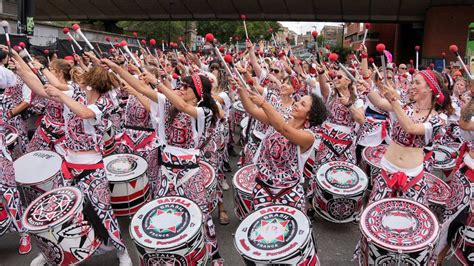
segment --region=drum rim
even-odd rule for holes
[[[312,225],[308,217],[300,210],[294,207],[286,205],[278,204],[273,205],[259,209],[252,212],[242,219],[239,225],[236,229],[234,235],[234,246],[239,254],[243,257],[247,258],[252,261],[257,262],[267,262],[271,260],[262,260],[251,257],[251,253],[248,254],[243,250],[239,246],[237,238],[238,234],[237,234],[243,226],[246,220],[254,218],[246,227],[250,227],[255,220],[261,215],[258,213],[265,209],[280,207],[291,208],[295,210],[300,213],[303,219],[308,226],[308,233],[303,241],[302,241],[300,246],[291,248],[289,253],[288,251],[284,254],[277,254],[281,257],[276,257],[272,259],[272,261],[279,261],[286,258],[290,255],[298,251],[298,250],[306,245],[308,241],[310,241],[313,236],[312,234],[313,230],[312,229]],[[254,251],[256,250],[261,251],[262,255],[265,251],[256,247],[252,246]],[[278,249],[272,251],[277,252],[282,249],[286,249],[289,247],[285,246]],[[244,238],[248,240],[247,236]],[[298,220],[297,223],[301,224]],[[245,235],[248,233],[246,231]],[[300,230],[300,228],[297,229]]]
[[[202,164],[209,169],[210,169],[211,173],[213,178],[212,177],[209,181],[211,182],[207,182],[205,185],[205,188],[211,188],[213,184],[216,184],[217,186],[217,180],[216,173],[214,167],[213,167],[207,162],[203,160],[201,160],[200,159],[199,164]]]
[[[434,156],[435,156],[433,153],[433,167],[434,169],[445,170],[453,169],[454,168],[456,163],[456,159],[451,158],[451,160],[449,164],[444,165],[441,167],[437,164]],[[458,154],[459,152],[455,150],[455,149],[445,145],[436,144],[434,145],[432,150],[435,154],[434,150],[436,149],[441,150],[446,149],[444,150],[449,152],[450,150],[455,153]],[[440,148],[441,146],[441,149]]]
[[[381,168],[381,166],[380,165],[376,165],[371,161],[368,160],[366,154],[365,154],[367,149],[370,148],[378,147],[380,146],[384,146],[386,150],[388,146],[387,144],[378,144],[380,145],[372,146],[367,146],[363,149],[362,154],[362,156],[365,162],[372,166],[372,167]]]
[[[442,185],[444,188],[448,188],[449,192],[450,192],[445,201],[435,200],[437,199],[432,199],[430,194],[428,192],[428,201],[433,203],[442,205],[446,203],[449,198],[451,194],[451,191],[449,185],[440,178],[430,173],[426,172],[425,171],[424,176],[426,180],[426,176],[430,176],[431,177],[435,179],[433,180],[440,181]]]
[[[204,218],[201,210],[199,206],[193,201],[185,197],[177,196],[166,196],[156,199],[152,200],[143,205],[137,212],[133,215],[129,225],[129,230],[130,236],[134,243],[139,245],[145,248],[155,250],[167,250],[173,247],[179,247],[183,245],[188,241],[194,237],[202,229],[202,225],[204,222]],[[153,207],[149,208],[151,209],[159,205],[155,201],[167,199],[165,198],[176,198],[183,199],[186,201],[190,202],[190,204],[198,210],[197,215],[198,221],[200,217],[201,222],[196,223],[201,225],[201,226],[196,226],[194,231],[188,233],[188,237],[181,239],[175,243],[164,245],[157,249],[156,244],[154,247],[146,246],[136,235],[134,231],[132,225],[136,224],[140,225],[141,230],[142,223],[137,221],[142,221],[142,219],[139,220],[138,216],[142,214],[144,215],[149,212],[145,212],[141,213],[140,211],[145,208]],[[140,232],[144,235],[147,235],[143,232]],[[176,204],[180,204],[179,202],[175,202]],[[178,234],[175,238],[180,236]],[[162,203],[165,204],[170,204],[168,203]]]
[[[142,157],[141,156],[129,153],[121,153],[119,154],[111,154],[103,158],[104,164],[104,169],[106,172],[107,180],[111,183],[125,183],[138,179],[143,176],[146,175],[149,165],[147,161]],[[144,173],[137,172],[136,176],[134,176],[128,179],[123,179],[119,181],[117,180],[110,180],[108,175],[112,175],[108,172],[107,167],[107,163],[109,163],[105,160],[114,156],[118,157],[119,156],[124,156],[124,155],[132,157],[136,157],[138,158],[137,163],[138,161],[142,161],[145,163],[146,167],[144,167],[143,172]],[[115,176],[115,174],[112,174],[113,175]],[[112,161],[112,159],[109,160]]]
[[[247,194],[252,194],[252,190],[248,191],[241,186],[236,182],[237,178],[236,177],[245,169],[252,167],[257,168],[257,165],[255,164],[250,164],[245,166],[240,168],[240,169],[236,171],[232,179],[232,183],[234,188]],[[257,171],[258,173],[258,170]]]
[[[361,168],[354,164],[343,161],[332,161],[330,162],[325,163],[317,170],[316,175],[316,181],[318,185],[319,188],[328,192],[332,194],[334,194],[347,197],[353,196],[357,196],[364,193],[366,190],[369,184],[369,179],[367,175]],[[334,164],[335,163],[340,163],[352,165],[355,172],[358,172],[363,177],[365,177],[365,181],[363,185],[360,189],[350,193],[340,193],[345,191],[345,189],[337,189],[341,191],[341,192],[332,191],[321,185],[320,179],[319,176],[327,172],[322,173],[322,172],[325,168],[329,169],[328,165],[330,164]],[[359,183],[361,183],[362,178],[359,178]]]
[[[84,197],[81,190],[75,187],[67,186],[63,187],[60,187],[47,192],[42,195],[31,202],[25,210],[21,220],[23,225],[27,231],[32,232],[42,232],[48,229],[64,223],[72,219],[74,219],[75,215],[65,215],[57,220],[53,223],[47,225],[39,226],[33,226],[27,222],[27,214],[30,213],[32,207],[36,203],[41,199],[48,195],[52,194],[59,190],[63,190],[67,189],[73,191],[76,195],[78,200],[74,204],[74,205],[71,209],[71,213],[76,213],[72,211],[75,211],[82,206],[84,201]]]
[[[17,158],[13,163],[13,167],[15,172],[15,181],[17,184],[24,185],[31,185],[42,184],[46,183],[55,177],[57,177],[57,175],[62,173],[62,171],[61,167],[64,161],[60,154],[56,152],[47,150],[38,150],[27,153],[26,153]],[[17,180],[18,175],[19,176],[16,172],[15,167],[15,163],[16,163],[20,160],[26,159],[25,158],[25,157],[37,152],[50,153],[56,157],[60,159],[60,162],[58,170],[55,173],[40,181],[32,183],[27,183]],[[33,175],[31,176],[35,176],[37,175]]]
[[[371,203],[367,205],[365,209],[361,213],[359,225],[359,229],[363,236],[379,247],[395,252],[403,251],[406,252],[415,252],[420,251],[425,249],[431,245],[437,242],[440,232],[440,225],[438,220],[435,214],[426,206],[422,204],[412,200],[403,198],[386,198]],[[400,247],[385,243],[381,242],[378,238],[373,238],[368,235],[368,231],[366,227],[364,222],[362,222],[366,220],[367,211],[374,207],[376,205],[390,201],[403,201],[411,203],[425,210],[433,219],[434,233],[424,242],[413,247]]]

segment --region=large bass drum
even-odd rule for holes
[[[235,174],[233,178],[234,200],[234,212],[237,217],[241,220],[248,216],[252,211],[253,207],[253,199],[252,192],[255,185],[255,178],[257,174],[257,168],[255,164],[251,164],[241,168]]]
[[[248,265],[319,265],[316,246],[312,234],[311,223],[305,214],[299,210],[295,208],[283,205],[276,205],[265,207],[254,212],[242,221],[235,234],[234,244],[237,250]]]
[[[387,198],[369,204],[362,213],[360,223],[360,230],[362,234],[361,247],[360,265],[414,265],[412,266],[432,265],[432,257],[435,246],[439,237],[439,224],[434,214],[425,206],[412,200],[399,198]]]
[[[130,224],[130,234],[138,251],[140,257],[141,265],[205,265],[208,257],[204,237],[203,216],[200,209],[196,203],[184,197],[169,196],[160,198],[152,201],[145,205],[134,215]]]
[[[46,193],[35,200],[28,206],[22,218],[22,222],[24,226],[49,264],[56,265],[65,265],[78,264],[91,256],[100,245],[101,241],[97,238],[94,230],[87,217],[83,213],[83,198],[82,193],[79,189],[72,187],[63,187],[52,190]]]

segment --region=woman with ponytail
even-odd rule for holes
[[[217,241],[215,233],[215,228],[209,208],[209,204],[207,200],[204,177],[199,167],[200,156],[202,147],[206,145],[209,138],[206,134],[208,128],[216,126],[219,112],[218,107],[211,94],[212,85],[209,79],[204,75],[194,74],[183,78],[178,88],[174,91],[168,79],[160,80],[150,73],[146,72],[140,76],[141,81],[131,75],[109,60],[103,59],[106,64],[137,91],[151,100],[151,117],[158,137],[158,141],[161,146],[161,154],[159,154],[160,168],[157,191],[155,198],[172,195],[177,195],[186,197],[197,203],[203,212],[206,232],[206,243],[209,254],[212,258],[212,265],[222,265],[223,261],[218,252]],[[152,85],[157,91],[153,90],[148,84]]]

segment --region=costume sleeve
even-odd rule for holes
[[[17,78],[15,74],[10,70],[4,67],[0,67],[0,88],[6,88],[15,86],[17,83]]]
[[[22,89],[22,99],[25,103],[26,102],[30,104],[32,100],[32,92],[29,87],[25,84],[23,84]]]
[[[425,130],[425,143],[428,144],[432,142],[438,135],[443,133],[443,128],[447,121],[443,120],[441,116],[437,115],[431,117],[424,123],[423,123]]]

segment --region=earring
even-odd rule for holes
[[[305,129],[306,128],[309,128],[310,126],[310,124],[308,120],[306,120],[304,124]]]

